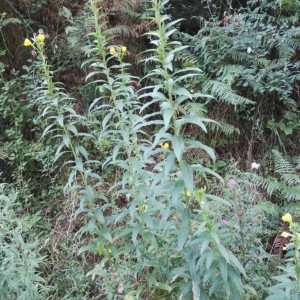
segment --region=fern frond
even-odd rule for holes
[[[299,17],[300,17],[298,14],[295,14],[290,16],[284,17],[282,18],[280,23],[285,24],[283,23],[293,24],[297,23],[299,21]]]
[[[263,212],[264,212],[273,216],[278,216],[278,208],[274,204],[269,201],[260,201],[262,202],[258,202],[256,206]]]
[[[271,196],[275,193],[274,192],[281,190],[281,183],[270,178],[265,178],[255,174],[253,174],[255,184],[265,190],[269,196]]]
[[[252,101],[248,99],[238,95],[227,85],[218,81],[212,80],[208,80],[204,85],[204,91],[210,93],[212,93],[213,96],[226,103],[236,106],[243,104],[250,104],[254,103]]]
[[[299,39],[293,38],[288,38],[290,39],[285,39],[285,43],[290,47],[295,50],[296,50],[300,49],[300,39],[298,38]]]
[[[298,186],[294,186],[296,187],[290,187],[284,190],[283,195],[286,199],[288,201],[300,201],[300,187]]]
[[[288,39],[287,38],[284,44],[282,41],[276,41],[275,43],[275,47],[277,50],[280,58],[284,58],[289,59],[295,54],[295,50],[291,47],[289,46],[287,41],[291,41]]]
[[[275,165],[275,172],[279,174],[280,176],[280,180],[282,184],[281,189],[281,193],[284,198],[288,201],[296,201],[300,200],[300,175],[297,171],[298,166],[294,167],[293,164],[288,161],[281,153],[276,150],[273,150],[272,152]]]
[[[268,62],[266,66],[265,65],[265,69],[267,70],[267,72],[274,70],[272,71],[277,70],[279,70],[285,67],[287,62],[285,58],[280,58],[280,59],[269,61]]]
[[[193,52],[197,54],[198,53],[199,54],[200,52],[200,56],[203,60],[203,63],[206,65],[214,64],[216,55],[216,49],[212,49],[210,46],[211,41],[211,37],[209,36],[199,36],[199,40],[196,40],[193,42],[194,46]]]
[[[188,115],[196,116],[201,117],[206,117],[207,109],[204,104],[192,102],[185,104],[184,109]]]
[[[272,150],[273,159],[275,164],[275,172],[281,175],[288,174],[295,174],[295,171],[291,163],[286,160],[280,152],[276,150]]]
[[[241,51],[233,50],[227,55],[236,63],[245,63],[256,66],[260,67],[264,67],[265,66],[269,63],[267,59],[258,57],[253,55],[249,55],[246,51]]]
[[[141,13],[139,13],[134,10],[135,8],[130,5],[126,7],[120,9],[119,11],[127,15],[128,17],[133,18],[139,18],[140,14]]]
[[[207,124],[207,126],[211,129],[209,130],[216,131],[220,131],[227,135],[230,135],[234,133],[240,134],[240,130],[232,125],[227,123],[223,121],[220,121],[216,120],[217,124],[212,122]]]
[[[184,65],[191,66],[195,66],[197,63],[197,58],[194,54],[187,50],[183,50],[176,53],[174,60],[176,62],[180,62]]]
[[[253,19],[254,21],[260,24],[266,23],[264,22],[271,23],[276,22],[276,18],[273,16],[263,13],[248,13],[246,18],[247,20],[251,20],[251,24]]]
[[[124,25],[118,25],[112,28],[111,29],[112,34],[115,35],[119,35],[129,37],[130,35],[130,28],[128,26]]]
[[[281,178],[282,178],[285,183],[287,183],[287,185],[291,186],[296,185],[300,185],[300,176],[297,174],[283,174]]]
[[[222,65],[217,73],[217,75],[224,76],[226,76],[226,74],[234,74],[238,73],[240,68],[238,68],[240,67],[234,64],[225,64],[227,65]]]

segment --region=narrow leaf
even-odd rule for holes
[[[174,135],[172,138],[172,144],[174,152],[176,157],[179,162],[181,161],[185,146],[184,145],[183,139],[181,135]]]
[[[181,174],[185,184],[186,188],[191,192],[193,191],[193,170],[191,166],[186,162],[183,159],[180,163],[180,168]]]

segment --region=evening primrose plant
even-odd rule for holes
[[[54,87],[52,79],[50,73],[49,64],[48,66],[47,59],[45,53],[45,38],[46,38],[45,34],[41,33],[39,33],[39,34],[30,39],[26,38],[23,43],[25,47],[29,47],[32,48],[32,55],[34,56],[38,55],[38,56],[41,60],[41,64],[38,65],[42,68],[42,75],[46,77],[45,80],[47,84],[47,89],[50,94],[54,94]]]
[[[240,274],[245,275],[243,268],[231,252],[222,245],[218,236],[218,228],[212,214],[208,214],[210,205],[221,200],[205,193],[205,189],[194,190],[194,172],[216,174],[200,165],[191,165],[185,157],[185,152],[190,149],[199,148],[205,151],[214,159],[214,151],[198,141],[185,137],[184,128],[187,124],[194,124],[206,131],[205,123],[213,121],[184,113],[185,104],[197,98],[210,96],[199,93],[192,94],[180,85],[188,78],[199,75],[201,70],[194,68],[175,70],[173,63],[175,53],[185,48],[178,43],[169,39],[176,30],[172,27],[178,22],[169,22],[167,16],[160,14],[167,2],[152,1],[152,19],[157,25],[157,30],[147,33],[154,48],[147,51],[152,55],[142,63],[156,65],[142,80],[156,83],[136,92],[129,83],[136,79],[127,73],[128,65],[123,60],[124,46],[109,46],[109,32],[99,16],[96,1],[89,1],[88,6],[91,13],[90,23],[96,30],[90,35],[93,42],[84,48],[89,58],[82,66],[97,68],[87,76],[88,84],[92,84],[99,91],[100,96],[94,100],[89,109],[90,114],[96,112],[102,121],[99,139],[106,139],[109,135],[113,145],[112,152],[101,165],[103,172],[112,168],[119,170],[121,176],[110,189],[111,195],[109,201],[97,209],[101,212],[101,219],[93,220],[89,211],[85,211],[89,216],[89,226],[82,227],[80,233],[86,233],[92,228],[93,242],[81,251],[97,251],[101,260],[88,274],[94,278],[100,277],[108,299],[114,299],[117,294],[126,299],[140,299],[164,297],[177,299],[189,297],[205,299],[226,295],[231,299],[240,299],[245,293]],[[162,110],[146,114],[151,104],[158,104]],[[154,135],[145,129],[155,126]],[[207,210],[203,210],[199,204],[206,203]],[[117,204],[119,198],[123,199],[122,205]],[[107,206],[111,213],[106,217]]]

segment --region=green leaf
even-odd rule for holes
[[[75,136],[79,134],[78,133],[77,128],[72,124],[70,123],[66,125],[66,128],[74,134]]]
[[[227,282],[228,274],[228,269],[227,264],[224,260],[220,259],[219,262],[219,267],[222,278],[225,284]]]
[[[216,158],[215,153],[213,149],[205,145],[198,141],[194,140],[188,140],[187,142],[186,140],[187,147],[188,149],[192,148],[201,149],[205,151],[212,159],[214,162]]]
[[[204,252],[208,247],[209,249],[208,245],[209,247],[210,240],[209,239],[205,239],[202,244],[201,246],[200,253],[202,256]]]
[[[50,133],[57,130],[58,129],[53,128],[55,129],[50,130],[51,128],[55,126],[55,124],[51,124],[49,125],[45,128],[41,137],[42,138],[49,133]]]
[[[164,123],[166,131],[169,127],[170,121],[173,115],[173,111],[171,106],[169,102],[163,102],[161,105],[162,110],[163,114]]]
[[[77,145],[75,148],[76,153],[80,153],[85,157],[83,158],[88,159],[88,153],[87,151],[83,146]]]
[[[173,69],[172,62],[174,58],[174,54],[170,53],[172,54],[168,54],[166,58],[166,65],[167,65],[169,70],[172,71],[173,71]]]
[[[62,128],[64,124],[64,116],[63,115],[59,115],[56,119],[57,119],[57,121]]]
[[[198,125],[206,134],[207,130],[205,124],[204,125],[203,121],[208,122],[215,122],[210,119],[204,118],[203,118],[195,116],[185,116],[180,119],[181,122],[181,126],[185,124],[193,124]]]
[[[146,275],[146,279],[149,286],[150,289],[153,285],[156,286],[157,284],[156,274],[153,272],[148,272]]]
[[[180,230],[178,232],[178,243],[177,250],[180,251],[182,250],[186,241],[188,237],[189,232],[190,214],[189,208],[187,207],[186,206],[182,214],[182,226]]]
[[[111,234],[109,230],[105,228],[102,228],[99,233],[101,235],[108,241],[111,243],[113,243],[113,240]]]
[[[215,257],[215,252],[216,251],[212,250],[208,252],[206,259],[206,270],[209,270],[213,261]]]
[[[240,262],[233,253],[229,250],[228,249],[227,253],[230,259],[231,264],[239,270],[241,274],[242,274],[246,277],[247,277],[244,269],[241,263]]]
[[[165,25],[165,29],[168,29],[177,24],[183,20],[185,19],[183,18],[179,18],[181,19],[177,19],[173,21],[169,22]],[[163,5],[167,4],[167,0],[166,3],[162,4],[164,3],[160,4]],[[170,18],[168,16],[166,20]]]
[[[68,134],[65,134],[62,136],[64,145],[68,148],[70,147],[70,138]]]
[[[172,144],[175,155],[178,161],[180,162],[183,154],[184,152],[185,147],[182,136],[180,135],[174,135],[172,138]]]
[[[182,250],[185,243],[188,237],[188,228],[183,228],[178,231],[178,238],[177,236],[178,241],[177,250],[180,251]]]
[[[232,204],[231,204],[227,201],[220,197],[210,194],[205,194],[205,197],[210,200],[217,201],[215,202],[220,203],[227,206],[232,207]]]
[[[211,237],[212,237],[220,253],[225,260],[226,260],[229,264],[230,260],[229,254],[226,248],[222,245],[220,240],[216,232],[212,231],[211,233]]]
[[[140,233],[141,229],[141,228],[138,224],[134,224],[133,228],[132,229],[132,241],[134,245],[137,245],[138,241],[137,238]]]
[[[183,179],[186,187],[190,192],[192,192],[194,188],[193,177],[193,170],[191,166],[184,160],[183,159],[180,163],[180,169],[182,176]]]
[[[64,143],[61,143],[58,147],[56,152],[54,156],[54,162],[55,162],[65,153],[67,153],[67,151],[62,151],[62,150],[64,147],[65,146]]]
[[[164,163],[164,172],[165,176],[168,176],[174,166],[174,164],[175,156],[173,152],[169,152],[167,157]]]
[[[184,186],[185,188],[184,181],[181,179],[180,179],[176,181],[174,187],[172,194],[172,203],[177,207],[179,203],[179,201],[184,191]]]
[[[185,99],[192,99],[192,95],[186,88],[178,87],[179,88],[174,88],[173,90],[173,94],[180,96],[185,96]]]
[[[172,291],[172,287],[169,285],[164,283],[158,282],[156,285],[159,289],[164,290],[170,292]]]
[[[75,166],[73,167],[76,171],[77,170],[81,172],[85,172],[84,171],[83,163],[81,158],[76,158],[75,162]]]
[[[202,165],[198,164],[196,165],[192,165],[193,170],[199,172],[200,174],[204,174],[207,173],[212,175],[217,178],[223,183],[224,181],[222,177],[218,174],[209,168],[203,167]]]

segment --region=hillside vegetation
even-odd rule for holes
[[[58,0],[3,0],[0,4],[0,140],[0,299],[23,300],[116,300],[190,300],[253,300],[258,299],[277,300],[300,299],[300,152],[300,0],[201,1],[155,0]]]

